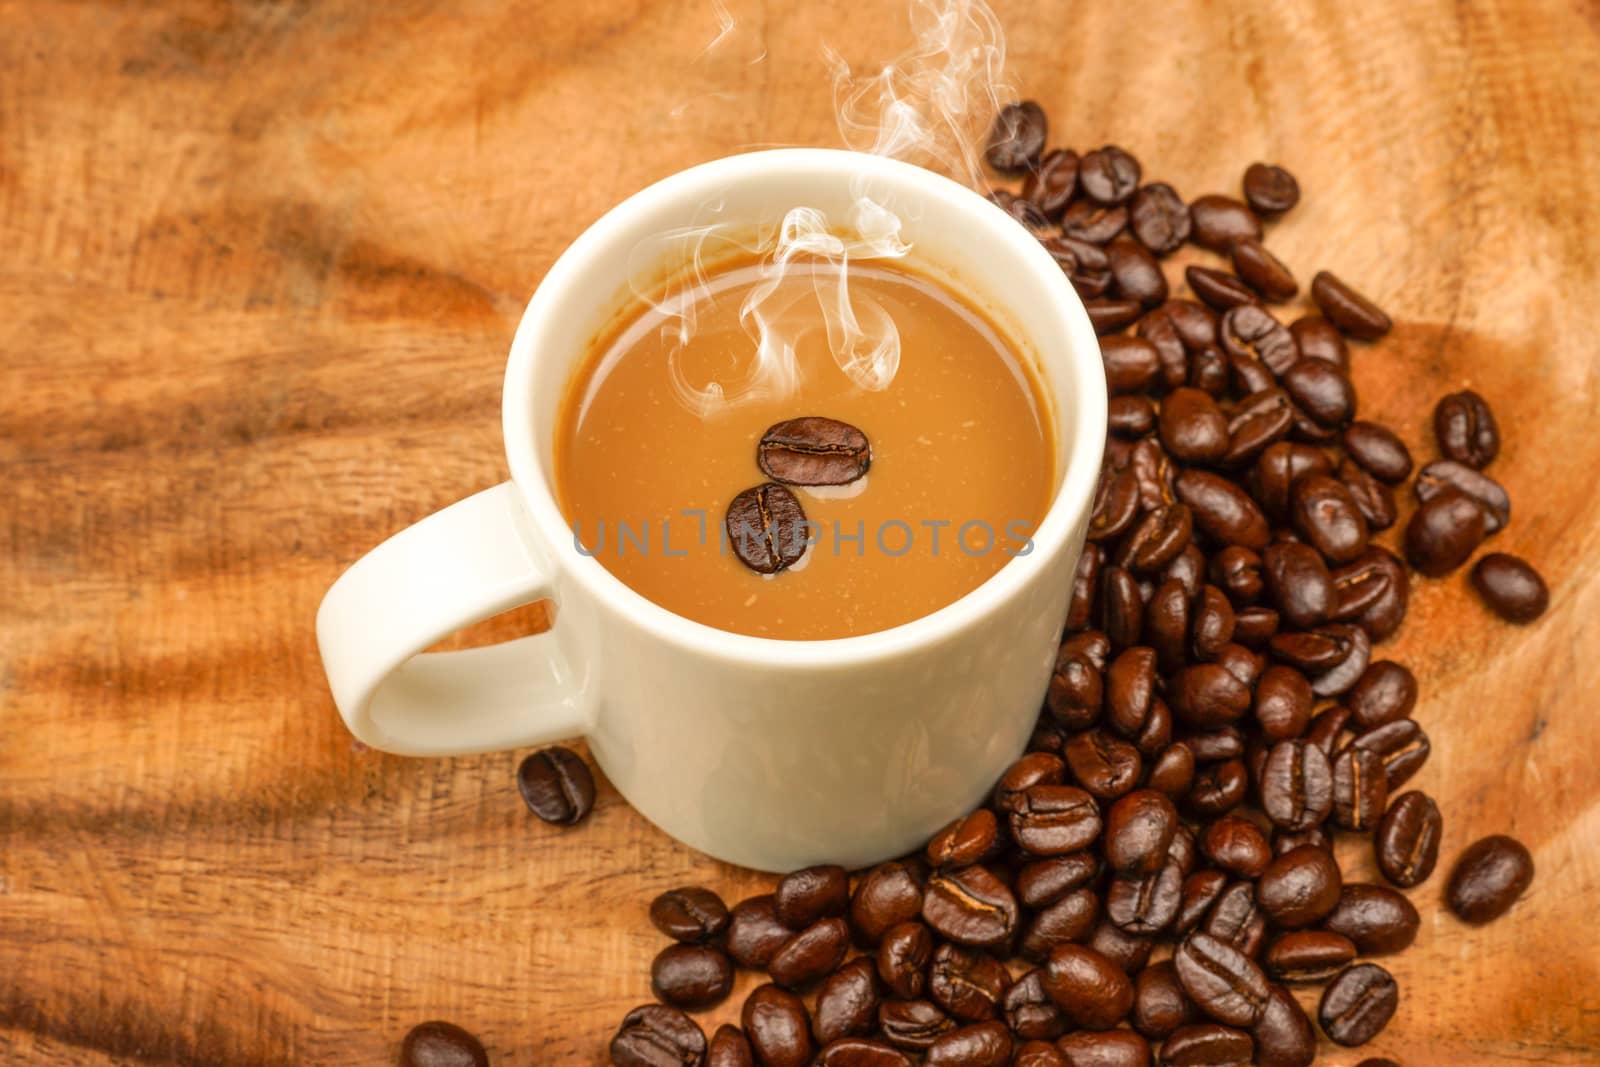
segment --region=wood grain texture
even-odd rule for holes
[[[703,55],[718,26],[709,0],[496,4],[0,0],[0,449],[6,488],[0,535],[0,1063],[50,1065],[331,1065],[387,1063],[410,1024],[445,1016],[483,1035],[497,1064],[596,1064],[617,1018],[648,996],[646,901],[669,885],[704,880],[734,899],[765,883],[690,853],[643,823],[608,787],[584,828],[554,831],[526,814],[512,784],[518,753],[438,762],[389,758],[352,743],[325,692],[310,625],[322,592],[344,566],[391,531],[504,476],[497,409],[503,357],[524,300],[562,247],[617,199],[683,166],[755,144],[836,144],[822,39],[859,64],[879,61],[905,43],[900,0],[734,3],[735,31]],[[1442,875],[1411,894],[1426,916],[1417,948],[1396,960],[1403,1010],[1373,1050],[1417,1066],[1600,1062],[1599,836],[1600,526],[1597,348],[1600,325],[1600,10],[1589,0],[1094,4],[1002,4],[1015,82],[1050,108],[1057,144],[1123,143],[1186,195],[1234,189],[1245,162],[1268,157],[1297,171],[1307,199],[1269,238],[1302,277],[1328,266],[1380,299],[1401,323],[1355,370],[1365,408],[1422,442],[1434,398],[1467,383],[1494,399],[1508,443],[1494,470],[1515,496],[1516,518],[1494,547],[1528,554],[1551,580],[1553,609],[1527,630],[1493,622],[1457,578],[1421,585],[1402,638],[1385,651],[1417,669],[1434,757],[1416,782],[1442,801],[1447,859],[1484,832],[1511,831],[1533,848],[1540,875],[1510,919],[1468,930],[1437,907]]]

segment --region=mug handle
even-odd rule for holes
[[[432,653],[422,651],[457,630],[497,614],[553,595],[552,564],[539,551],[514,484],[508,481],[453,504],[390,537],[352,565],[327,591],[317,614],[318,643],[335,702],[352,734],[374,748],[402,755],[454,755],[515,748],[579,736],[589,727],[580,676],[562,653],[552,630],[480,648]]]

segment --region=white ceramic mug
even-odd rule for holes
[[[351,732],[374,748],[408,755],[446,755],[515,748],[582,736],[607,776],[636,809],[671,835],[722,860],[765,870],[787,870],[822,861],[861,866],[910,851],[951,819],[971,809],[1025,745],[1051,675],[1073,574],[1084,540],[1106,429],[1106,391],[1096,335],[1064,274],[1033,236],[985,198],[926,169],[842,150],[759,151],[698,166],[655,184],[614,208],[572,243],[537,287],[514,338],[505,381],[502,424],[512,480],[452,505],[393,536],[353,565],[329,590],[317,616],[318,640],[335,700]],[[982,306],[1040,369],[1059,449],[1055,496],[1027,552],[961,599],[915,621],[881,632],[839,640],[783,641],[728,633],[679,617],[638,595],[578,548],[552,492],[557,410],[570,377],[598,329],[630,300],[629,251],[716,203],[723,221],[769,225],[800,204],[843,219],[863,189],[899,214],[914,264]],[[419,655],[443,636],[509,608],[547,598],[557,607],[551,631],[484,648]]]

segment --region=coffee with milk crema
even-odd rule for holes
[[[642,301],[596,338],[563,397],[555,447],[556,491],[578,546],[636,592],[678,615],[724,630],[769,638],[808,640],[850,637],[905,624],[957,600],[1026,551],[1055,491],[1055,430],[1036,371],[1014,343],[968,299],[897,261],[841,264],[824,260],[788,262],[783,270],[748,256],[708,268],[690,297]]]

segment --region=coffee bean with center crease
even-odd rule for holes
[[[1105,674],[1106,706],[1112,727],[1125,736],[1136,736],[1145,726],[1154,700],[1157,681],[1155,649],[1145,646],[1135,646],[1120,653]],[[1173,587],[1182,595],[1181,587],[1174,583],[1164,583]]]
[[[860,1037],[846,1037],[823,1047],[816,1061],[816,1067],[914,1067],[913,1060],[907,1055],[886,1042]]]
[[[1488,553],[1475,564],[1471,573],[1472,585],[1488,606],[1504,619],[1515,624],[1527,624],[1542,615],[1548,606],[1549,592],[1544,580],[1532,566],[1518,557],[1504,553]]]
[[[1221,314],[1237,307],[1252,304],[1258,299],[1256,292],[1232,274],[1212,268],[1191,265],[1185,268],[1185,278],[1197,298]]]
[[[1344,458],[1340,463],[1337,476],[1349,492],[1358,511],[1366,521],[1370,531],[1381,531],[1393,526],[1398,516],[1397,506],[1393,490],[1348,458]]]
[[[1492,835],[1474,842],[1461,854],[1450,877],[1446,897],[1451,910],[1464,921],[1473,924],[1487,923],[1504,914],[1528,888],[1534,876],[1534,863],[1528,850],[1520,841],[1505,835]]]
[[[813,1032],[817,1040],[825,1044],[842,1037],[867,1035],[871,1032],[880,1002],[879,985],[875,964],[872,957],[862,956],[848,962],[824,981],[817,995],[812,1023]]]
[[[1288,211],[1298,203],[1300,195],[1298,183],[1291,173],[1281,166],[1259,162],[1255,162],[1248,167],[1243,178],[1243,188],[1246,199],[1252,209],[1265,217],[1274,217]]]
[[[1192,513],[1183,503],[1163,506],[1147,514],[1124,540],[1112,557],[1117,566],[1123,566],[1140,575],[1148,575],[1159,571],[1169,563],[1190,543],[1193,528]]]
[[[979,862],[997,845],[998,824],[994,813],[986,807],[952,822],[930,840],[925,850],[930,863],[938,867],[960,867]]]
[[[1109,206],[1085,199],[1075,201],[1062,213],[1061,228],[1064,235],[1099,245],[1105,245],[1125,229],[1128,219],[1127,207],[1121,205]]]
[[[1256,903],[1252,886],[1247,882],[1235,882],[1223,890],[1206,916],[1200,928],[1205,933],[1237,949],[1253,959],[1258,953],[1266,928],[1266,915]]]
[[[1377,828],[1373,841],[1378,866],[1384,877],[1397,886],[1409,888],[1420,884],[1430,876],[1436,864],[1442,827],[1442,820],[1437,804],[1424,793],[1413,791],[1397,797],[1384,814]]]
[[[1257,964],[1245,954],[1216,938],[1202,932],[1191,933],[1180,945],[1173,958],[1176,971],[1186,993],[1207,1015],[1220,1022],[1234,1026],[1251,1026],[1258,1020],[1265,1008],[1270,991],[1264,975]]]
[[[1138,320],[1136,335],[1155,346],[1161,370],[1156,384],[1170,389],[1185,385],[1189,374],[1189,350],[1174,321],[1172,311],[1176,304],[1170,300],[1143,313]]]
[[[693,1011],[708,1008],[722,1001],[731,990],[734,976],[733,965],[721,951],[702,945],[674,944],[661,951],[654,959],[651,970],[652,989],[658,999],[671,1006]]]
[[[1233,268],[1238,277],[1268,300],[1278,302],[1289,301],[1298,291],[1298,285],[1289,269],[1255,237],[1244,236],[1233,241],[1230,252]]]
[[[1409,451],[1403,441],[1386,427],[1374,422],[1358,420],[1349,424],[1344,430],[1343,441],[1346,451],[1353,460],[1376,477],[1391,485],[1403,482],[1411,473],[1413,462]]]
[[[1257,1049],[1255,1064],[1259,1067],[1310,1067],[1316,1058],[1317,1036],[1311,1021],[1292,994],[1283,986],[1272,986],[1266,1006],[1251,1032]]]
[[[1381,309],[1330,272],[1323,270],[1314,276],[1311,288],[1312,297],[1325,317],[1349,337],[1370,341],[1380,338],[1392,328],[1392,320]]]
[[[889,928],[902,922],[917,918],[923,909],[924,890],[904,864],[892,861],[875,866],[861,878],[851,899],[849,909],[850,924],[860,942],[875,947]],[[741,965],[760,967],[765,963],[749,964],[740,958]],[[730,951],[734,945],[730,931]]]
[[[1011,982],[1009,973],[999,961],[985,951],[944,943],[934,954],[928,976],[927,986],[930,997],[957,1020],[980,1021],[996,1017]]]
[[[1318,1017],[1324,1032],[1337,1044],[1352,1047],[1367,1043],[1383,1030],[1396,1010],[1399,999],[1398,985],[1387,970],[1374,964],[1359,964],[1346,969],[1325,988],[1319,1004]]]
[[[1038,103],[1027,100],[1007,105],[997,114],[989,135],[985,157],[990,166],[1003,173],[1018,173],[1034,167],[1039,161],[1046,142],[1048,125],[1045,113]]]
[[[741,491],[730,503],[724,521],[725,531],[734,554],[747,568],[762,574],[778,573],[798,562],[805,552],[808,525],[804,511],[799,502],[787,488],[773,481]]]
[[[730,1024],[724,1024],[715,1031],[709,1043],[704,1067],[755,1067],[754,1054],[747,1039],[739,1028]]]
[[[1071,149],[1054,149],[1043,156],[1037,168],[1029,171],[1023,186],[1022,195],[1036,206],[1049,219],[1058,220],[1077,191],[1079,162],[1079,155]]]
[[[1180,474],[1175,481],[1176,494],[1190,508],[1196,527],[1221,545],[1237,544],[1259,552],[1267,546],[1270,533],[1265,517],[1246,492],[1227,479],[1209,472],[1190,469]]]
[[[1112,1028],[1128,1014],[1133,1002],[1133,985],[1127,975],[1101,953],[1082,945],[1061,945],[1052,952],[1043,972],[1042,981],[1045,989],[1070,1019],[1083,1029],[1102,1030]]]
[[[400,1067],[488,1067],[489,1061],[481,1042],[472,1034],[459,1026],[445,1021],[428,1021],[415,1026],[403,1039],[398,1061]],[[650,1034],[645,1031],[637,1031],[634,1038],[623,1042],[620,1049],[623,1059],[618,1056],[622,1033],[612,1042],[612,1062],[623,1067],[651,1067],[662,1062],[676,1064],[687,1061],[676,1059],[666,1061],[642,1058],[638,1054],[650,1048],[642,1039]],[[658,1013],[682,1014],[653,1005]],[[670,1040],[662,1039],[659,1048],[671,1048]],[[638,1009],[627,1017],[631,1020],[644,1009]],[[624,1032],[629,1028],[625,1019]]]
[[[1019,869],[1016,880],[1016,893],[1026,907],[1037,909],[1042,908],[1089,884],[1097,877],[1100,867],[1098,859],[1091,852],[1082,852],[1063,856],[1036,860],[1026,864]]]
[[[1115,299],[1085,299],[1084,307],[1097,334],[1103,335],[1117,332],[1138,320],[1144,311],[1143,305],[1135,300],[1119,298]]]
[[[847,925],[840,917],[819,920],[786,940],[767,964],[767,972],[777,984],[791,990],[804,988],[831,973],[843,960],[849,948],[849,933]]]
[[[1100,835],[1101,818],[1093,797],[1083,789],[1064,785],[1037,785],[1018,795],[1008,806],[1008,823],[1012,837],[1023,850],[1033,855],[1062,855],[1084,849]]]
[[[1331,763],[1321,749],[1302,739],[1276,743],[1268,752],[1260,784],[1262,809],[1273,823],[1288,830],[1306,830],[1322,822],[1332,810],[1333,798]]]
[[[1368,527],[1346,487],[1334,478],[1324,475],[1307,475],[1296,480],[1290,491],[1290,517],[1296,531],[1332,563],[1340,564],[1352,562],[1365,551],[1368,543]]]
[[[1333,763],[1334,803],[1333,820],[1340,829],[1357,832],[1372,832],[1384,812],[1387,802],[1386,770],[1381,756],[1375,752],[1350,746],[1339,752]]]
[[[1412,943],[1420,926],[1420,917],[1416,909],[1405,896],[1385,886],[1363,883],[1347,883],[1341,889],[1338,904],[1322,923],[1323,928],[1350,938],[1362,955],[1382,955],[1401,951]]]
[[[1159,423],[1161,442],[1170,455],[1181,462],[1207,464],[1222,458],[1229,450],[1229,419],[1210,395],[1198,389],[1183,387],[1175,390],[1162,401]]]
[[[1137,644],[1142,627],[1143,609],[1142,595],[1136,578],[1125,568],[1118,566],[1106,567],[1102,582],[1101,601],[1101,624],[1114,648],[1124,648]]]
[[[842,485],[852,482],[865,475],[871,465],[871,449],[865,434],[854,426],[834,419],[818,416],[807,416],[779,422],[768,428],[758,442],[757,465],[773,481],[793,485],[811,486]]]
[[[1079,184],[1085,195],[1097,203],[1105,205],[1121,205],[1135,194],[1141,175],[1141,166],[1132,155],[1116,145],[1108,145],[1085,154],[1080,160],[1079,173]]]
[[[1050,222],[1035,204],[1004,189],[991,189],[986,197],[1036,236],[1045,236],[1050,226]]]
[[[1024,793],[1035,786],[1060,784],[1063,780],[1066,768],[1062,758],[1046,753],[1030,753],[1013,762],[997,783],[993,791],[993,801],[996,808],[1003,812],[1008,812],[1020,805]]]
[[[1419,472],[1413,490],[1419,502],[1426,502],[1450,488],[1459,490],[1478,503],[1484,510],[1484,527],[1486,535],[1496,533],[1510,521],[1511,503],[1508,493],[1496,481],[1479,471],[1451,460],[1438,460],[1425,465]]]
[[[1354,960],[1358,952],[1354,943],[1342,935],[1320,930],[1296,930],[1281,935],[1266,950],[1263,962],[1268,973],[1280,981],[1306,983],[1327,981]]]
[[[1434,431],[1440,450],[1446,458],[1477,469],[1487,466],[1498,454],[1500,443],[1498,428],[1490,407],[1479,394],[1470,389],[1446,395],[1439,402],[1434,411]]]
[[[544,822],[556,825],[573,825],[583,820],[592,809],[595,798],[595,788],[592,775],[581,758],[566,748],[555,746],[531,754],[520,763],[517,779],[519,791],[528,808]]]
[[[1169,288],[1159,262],[1151,252],[1136,238],[1123,234],[1113,239],[1106,248],[1112,278],[1121,296],[1138,300],[1147,307],[1154,307],[1167,300]]]
[[[1238,609],[1253,604],[1259,599],[1265,587],[1262,557],[1250,549],[1235,545],[1226,547],[1211,557],[1209,564],[1209,574],[1211,581],[1222,589]]]
[[[1189,205],[1191,221],[1191,237],[1196,244],[1215,252],[1226,253],[1234,241],[1240,238],[1259,238],[1262,233],[1261,221],[1244,202],[1216,194],[1208,194],[1198,198]]]
[[[1172,463],[1158,441],[1147,439],[1138,443],[1132,450],[1128,467],[1134,473],[1141,506],[1144,510],[1151,510],[1165,504],[1171,504],[1177,500],[1175,489],[1175,473]]]
[[[1042,245],[1066,275],[1080,297],[1086,300],[1102,298],[1109,293],[1112,283],[1109,258],[1104,250],[1095,244],[1069,236],[1053,236],[1043,239]]]
[[[1004,1067],[1009,1063],[1012,1049],[1011,1036],[1004,1024],[999,1021],[973,1024],[950,1032],[940,1037],[928,1048],[925,1060],[926,1067]]]
[[[1338,696],[1354,686],[1368,666],[1370,654],[1370,640],[1360,627],[1334,623],[1306,632],[1278,634],[1269,639],[1268,647],[1275,656],[1288,661],[1308,673],[1313,693],[1319,696]]]
[[[1183,805],[1193,814],[1202,817],[1212,817],[1226,813],[1244,800],[1248,787],[1248,772],[1240,759],[1230,759],[1220,762],[1208,764],[1196,771],[1193,785],[1184,798]]]
[[[1063,645],[1047,690],[1047,708],[1057,722],[1068,729],[1084,729],[1098,720],[1103,706],[1104,681],[1099,670],[1087,657]],[[950,865],[965,865],[953,861]]]
[[[1181,888],[1179,908],[1174,928],[1179,935],[1184,935],[1199,927],[1205,916],[1228,885],[1228,878],[1225,872],[1213,868],[1190,874],[1185,878]]]
[[[1163,1067],[1249,1067],[1254,1061],[1254,1041],[1247,1032],[1213,1023],[1198,1023],[1182,1027],[1170,1034],[1162,1043],[1161,1060]]]
[[[1279,542],[1268,546],[1262,557],[1266,588],[1270,599],[1287,625],[1298,630],[1313,627],[1327,620],[1334,610],[1336,595],[1334,581],[1322,554],[1309,545],[1292,542]]]
[[[1405,718],[1362,732],[1351,744],[1356,747],[1374,750],[1382,757],[1385,766],[1387,785],[1390,791],[1395,791],[1419,770],[1430,754],[1431,746],[1426,734],[1413,719]]]
[[[1165,860],[1178,824],[1177,812],[1169,798],[1155,790],[1143,789],[1125,795],[1114,803],[1106,816],[1104,850],[1107,863],[1114,872],[1125,874],[1152,874],[1160,870]]]
[[[1359,624],[1372,641],[1381,641],[1394,633],[1404,618],[1408,607],[1410,579],[1404,564],[1390,550],[1373,545],[1357,560],[1332,572],[1337,596],[1334,617]]]
[[[1005,1022],[1015,1036],[1024,1040],[1053,1041],[1067,1029],[1067,1020],[1059,1007],[1044,989],[1041,970],[1033,969],[1022,976],[1006,991],[1001,1004]]]
[[[1087,628],[1094,616],[1094,597],[1098,587],[1101,569],[1105,561],[1105,551],[1097,544],[1090,542],[1085,544],[1074,573],[1072,596],[1064,626],[1064,631],[1070,634]]]
[[[1249,475],[1250,488],[1265,514],[1276,522],[1286,521],[1290,516],[1291,490],[1301,478],[1332,474],[1333,466],[1325,452],[1318,448],[1297,442],[1275,441],[1263,451]]]
[[[1256,359],[1275,375],[1281,375],[1299,360],[1300,355],[1292,334],[1268,311],[1256,304],[1243,304],[1227,311],[1223,316],[1219,331],[1219,339],[1224,350],[1232,357]]]
[[[1093,729],[1074,736],[1064,747],[1063,752],[1075,778],[1084,790],[1098,798],[1109,799],[1121,796],[1135,787],[1142,769],[1142,760],[1137,747],[1100,729]],[[1047,832],[1045,828],[1051,820],[1041,820],[1038,843],[1048,846],[1052,840],[1061,844],[1078,839],[1090,831],[1089,812],[1079,804],[1078,798],[1063,794],[1048,797],[1050,804],[1060,806],[1061,811],[1051,813],[1055,819],[1070,826]],[[1018,830],[1017,821],[1012,821],[1013,836]]]
[[[702,1064],[706,1051],[706,1040],[703,1031],[695,1021],[678,1009],[656,1004],[637,1007],[625,1016],[610,1045],[610,1060],[617,1067],[674,1067]],[[421,1065],[486,1067],[489,1060],[478,1045],[477,1054],[471,1059],[420,1059],[401,1062]]]
[[[885,1038],[895,1047],[912,1051],[925,1051],[941,1036],[954,1030],[957,1024],[943,1009],[929,1000],[907,1001],[885,1000],[878,1009],[878,1024]]]
[[[1015,897],[1005,883],[981,865],[937,873],[930,878],[923,900],[922,917],[927,924],[947,939],[963,944],[982,947],[1001,946],[1009,942],[1019,926],[1019,912]]]
[[[649,910],[650,921],[658,930],[677,941],[688,943],[703,943],[716,937],[728,926],[729,912],[724,902],[714,891],[701,887],[683,887],[662,893],[652,901]]]
[[[878,974],[893,995],[906,999],[915,999],[921,995],[926,979],[926,970],[934,951],[933,938],[927,927],[919,922],[906,922],[891,928],[884,936],[878,948],[877,959]]]
[[[741,1025],[760,1063],[765,1067],[809,1067],[815,1052],[804,1002],[793,993],[767,983],[750,992],[742,1008]]]
[[[1192,223],[1190,212],[1171,185],[1158,182],[1142,186],[1134,193],[1130,205],[1130,225],[1136,237],[1155,254],[1164,256],[1178,249],[1190,236]]]
[[[1228,445],[1221,458],[1223,464],[1230,467],[1240,466],[1277,447],[1292,428],[1295,412],[1287,393],[1277,387],[1268,387],[1252,393],[1235,404],[1227,423]]]

